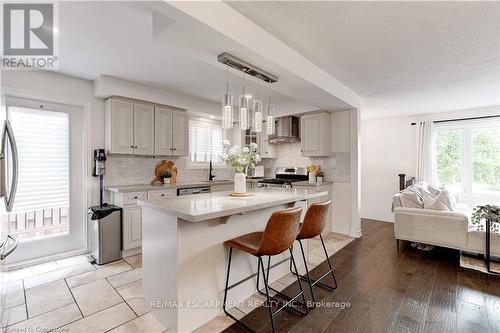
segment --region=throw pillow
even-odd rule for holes
[[[423,203],[419,196],[413,192],[408,190],[403,190],[405,191],[402,191],[399,198],[400,198],[401,203],[402,207],[413,208],[421,208],[423,207]]]
[[[449,209],[442,201],[441,194],[435,198],[431,198],[429,197],[424,199],[423,204],[424,209],[429,209],[443,211],[449,211]]]
[[[450,211],[454,211],[456,206],[456,202],[454,197],[451,193],[447,188],[443,188],[440,190],[440,194],[439,192],[438,197],[441,196],[441,202],[445,204],[448,208]]]

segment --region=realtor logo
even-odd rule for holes
[[[3,46],[2,69],[55,69],[57,58],[55,52],[55,3],[3,3]]]

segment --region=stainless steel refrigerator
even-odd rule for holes
[[[4,311],[5,307],[5,302],[8,284],[5,264],[4,261],[18,247],[18,239],[13,235],[9,234],[8,223],[9,214],[12,210],[14,204],[17,188],[18,181],[19,163],[18,154],[15,137],[10,122],[4,119],[1,139],[0,158],[0,196],[4,198],[0,204],[0,248],[0,323],[3,327],[8,320],[7,315],[8,311]],[[10,165],[6,165],[8,161]]]

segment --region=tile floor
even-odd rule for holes
[[[111,332],[115,333],[140,332],[157,333],[165,331],[165,327],[148,312],[142,289],[142,255],[134,255],[110,264],[97,267],[89,263],[84,255],[63,259],[19,269],[8,273],[9,286],[5,301],[8,309],[8,323],[1,323],[5,333],[24,332],[48,332],[54,330],[69,332]],[[201,327],[195,332],[220,332],[234,322],[225,315],[220,315]],[[339,250],[350,242],[352,238],[340,234],[330,233],[325,238],[326,246],[330,255]],[[311,240],[310,269],[325,260],[319,240]],[[230,310],[238,318],[250,312],[265,299],[257,294],[250,297],[246,303],[252,305]],[[294,276],[286,276],[272,284],[279,291],[294,281]]]

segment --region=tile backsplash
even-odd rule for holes
[[[273,177],[275,167],[295,166],[304,167],[313,164],[320,165],[325,173],[326,180],[342,182],[350,182],[350,152],[335,153],[331,156],[325,157],[305,157],[301,156],[301,142],[285,144],[277,145],[277,159],[264,159],[265,175],[267,177]]]
[[[203,169],[193,169],[187,167],[187,157],[156,158],[121,156],[109,156],[106,165],[106,171],[105,182],[106,186],[145,184],[149,183],[154,177],[154,171],[158,162],[162,160],[169,159],[176,163],[178,170],[178,182],[189,181],[208,180],[208,167]],[[265,169],[265,178],[272,178],[274,175],[274,168],[286,166],[296,166],[305,167],[311,164],[316,164],[320,165],[325,173],[326,180],[345,182],[350,182],[350,153],[335,153],[331,156],[325,157],[301,157],[301,143],[282,144],[277,146],[277,159],[264,159],[263,162]],[[229,169],[221,169],[217,168],[213,170],[217,179],[233,179],[233,171]]]
[[[208,168],[196,169],[191,169],[187,167],[187,157],[171,157],[155,158],[141,157],[119,156],[108,156],[106,167],[105,184],[108,186],[147,184],[154,178],[154,171],[157,163],[163,160],[172,160],[176,165],[178,169],[178,173],[177,180],[180,182],[187,181],[208,180]],[[229,169],[222,169],[216,168],[213,173],[217,179],[233,179],[233,172]]]

